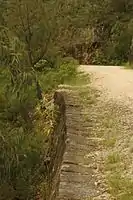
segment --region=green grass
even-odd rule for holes
[[[133,64],[129,64],[129,62],[125,63],[123,65],[125,69],[133,69]]]
[[[77,73],[77,74],[75,78],[70,80],[71,81],[66,81],[65,84],[70,84],[72,86],[79,86],[88,85],[90,82],[90,76],[85,74],[81,72]]]
[[[108,182],[110,190],[110,193],[116,198],[114,199],[121,200],[133,200],[133,181],[131,179],[124,177],[123,178],[121,173],[114,173],[108,176]]]
[[[112,152],[114,153],[110,153],[107,157],[105,161],[105,171],[109,172],[108,171],[111,173],[115,173],[117,171],[121,170],[122,166],[121,165],[121,160],[122,160],[118,152]]]
[[[108,155],[107,162],[107,164],[111,165],[109,164],[115,164],[121,161],[121,159],[119,153],[115,152],[111,153],[113,154]]]
[[[124,173],[124,171],[126,168],[126,163],[123,162],[123,159],[125,158],[120,157],[120,153],[118,152],[112,152],[114,153],[110,153],[107,158],[105,163],[106,177],[107,185],[108,183],[109,193],[115,198],[113,199],[120,200],[132,200],[133,198],[133,180],[128,178]]]

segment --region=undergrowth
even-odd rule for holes
[[[51,69],[44,73],[38,71],[38,77],[43,93],[43,100],[37,100],[35,86],[33,83],[25,88],[22,84],[19,93],[19,98],[17,97],[18,93],[9,86],[10,82],[10,77],[7,69],[1,68],[0,81],[0,164],[0,200],[12,200],[19,199],[23,200],[46,199],[48,194],[49,166],[49,154],[51,146],[51,134],[53,130],[55,124],[56,114],[56,109],[53,102],[53,96],[54,92],[60,83],[61,84],[68,83],[74,80],[78,81],[78,77],[77,70],[78,63],[72,59],[68,59],[64,58],[66,59],[61,60],[59,64],[55,69]]]

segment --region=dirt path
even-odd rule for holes
[[[126,70],[119,67],[86,66],[81,66],[81,70],[87,73],[91,74],[91,87],[89,86],[72,88],[64,91],[65,98],[67,107],[66,111],[67,119],[67,126],[68,138],[66,151],[64,155],[61,172],[61,176],[59,190],[59,200],[133,200],[133,70]]]
[[[87,73],[90,73],[91,75],[92,86],[99,89],[101,92],[99,100],[97,103],[103,105],[102,109],[96,111],[96,116],[100,111],[101,115],[100,119],[101,123],[98,129],[102,129],[101,136],[105,142],[103,145],[104,153],[103,157],[104,163],[104,169],[105,181],[108,185],[108,190],[110,195],[111,195],[109,199],[126,200],[133,200],[133,70],[125,69],[121,67],[113,66],[81,66],[81,70]]]
[[[127,104],[133,105],[133,70],[127,70],[121,67],[117,66],[88,66],[90,65],[86,66],[84,65],[80,67],[82,71],[93,74],[92,75],[92,83],[95,84],[96,87],[101,90],[104,90],[107,94],[109,98],[113,98],[115,99],[123,102],[123,101]]]

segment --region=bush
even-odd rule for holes
[[[55,90],[59,84],[63,84],[71,82],[74,78],[75,80],[77,75],[77,70],[78,62],[72,58],[63,58],[65,59],[61,59],[57,65],[57,67],[52,69],[48,71],[44,74],[40,74],[39,72],[38,76],[40,80],[41,86],[42,87],[44,92],[50,92],[51,90]]]
[[[36,199],[37,192],[39,192],[39,188],[42,183],[46,183],[47,172],[47,167],[46,162],[48,154],[49,146],[48,137],[48,133],[52,130],[52,126],[50,126],[52,118],[53,114],[49,112],[49,118],[45,112],[39,109],[35,112],[34,121],[34,125],[32,130],[28,131],[29,130],[24,130],[22,126],[20,127],[16,127],[8,123],[7,125],[3,124],[3,128],[1,125],[0,144],[0,159],[1,163],[0,170],[0,190],[3,194],[0,193],[0,199],[5,199],[5,200],[17,198],[22,199]],[[10,195],[10,190],[12,190],[12,198]],[[7,188],[3,193],[5,187]],[[45,191],[45,188],[42,189]],[[7,194],[9,195],[7,198]]]
[[[70,81],[76,77],[76,69],[78,63],[74,60],[70,58],[65,58],[59,62],[56,68],[51,69],[51,68],[44,72],[37,72],[38,79],[41,85],[43,92],[45,96],[45,101],[39,101],[36,96],[36,91],[35,84],[32,84],[26,87],[23,84],[22,87],[19,91],[19,97],[16,89],[15,91],[11,86],[9,87],[10,80],[10,76],[6,76],[6,78],[3,76],[9,74],[2,71],[0,78],[0,139],[0,200],[12,200],[17,199],[26,200],[24,199],[30,200],[37,199],[39,194],[39,198],[47,199],[46,198],[48,192],[49,168],[48,162],[50,145],[51,131],[52,133],[53,129],[55,121],[55,111],[53,103],[51,101],[51,95],[52,91],[56,89],[58,85]],[[27,121],[25,119],[25,113],[29,117]],[[45,93],[51,93],[48,95]]]
[[[36,199],[39,192],[41,190],[46,194],[46,187],[48,172],[47,157],[49,156],[50,140],[50,134],[53,128],[54,118],[54,109],[49,108],[45,107],[45,111],[39,101],[33,109],[30,118],[32,123],[24,121],[21,115],[21,106],[26,106],[23,104],[18,104],[18,100],[11,98],[10,102],[10,106],[7,110],[8,104],[9,103],[4,101],[3,96],[0,100],[4,103],[0,111],[1,116],[0,125],[0,164],[0,200],[13,200],[18,198],[23,200],[28,199]],[[25,108],[27,109],[27,105]],[[42,193],[39,195],[43,195]]]

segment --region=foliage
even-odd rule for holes
[[[72,15],[73,3],[59,0],[44,1],[42,0],[37,1],[15,0],[6,0],[4,3],[0,0],[0,14],[1,18],[0,25],[0,106],[0,162],[0,200],[29,199],[46,199],[49,191],[49,154],[51,146],[51,133],[53,129],[55,117],[54,106],[49,96],[58,86],[60,84],[67,82],[76,77],[76,68],[78,64],[76,61],[71,58],[62,58],[61,43],[66,43],[72,37],[73,29],[70,30],[68,38],[68,30],[71,24],[70,16]],[[69,12],[69,17],[63,18],[68,14]]]
[[[23,199],[36,199],[38,194],[41,198],[42,195],[45,200],[48,190],[48,185],[49,171],[47,162],[49,155],[51,133],[53,129],[55,117],[55,111],[54,106],[51,100],[51,91],[53,91],[61,84],[76,77],[76,72],[77,62],[72,59],[65,58],[59,62],[57,68],[50,70],[50,67],[44,74],[41,72],[37,72],[37,76],[40,82],[45,97],[40,103],[36,96],[35,84],[33,84],[29,87],[26,88],[24,83],[22,86],[20,95],[18,96],[14,89],[10,85],[8,92],[7,91],[10,81],[10,72],[6,71],[8,70],[3,68],[0,77],[0,139],[0,158],[1,162],[0,173],[0,199],[4,199],[7,200],[16,198]]]
[[[84,0],[82,4],[79,5],[79,12],[78,13],[80,18],[79,23],[75,20],[76,26],[77,24],[78,29],[77,29],[80,34],[77,34],[75,30],[75,39],[73,43],[67,47],[66,45],[67,53],[68,55],[72,54],[76,58],[80,59],[80,63],[90,64],[94,64],[119,65],[124,63],[128,61],[132,62],[132,37],[133,33],[132,24],[133,19],[132,18],[133,4],[132,0],[124,1],[126,0],[113,1],[115,0],[99,0],[101,1],[95,0]],[[81,5],[82,9],[80,9]],[[78,27],[80,24],[80,28]],[[79,56],[80,53],[80,58]]]
[[[20,0],[0,0],[0,139],[0,172],[0,200],[27,199],[38,199],[37,195],[42,195],[45,200],[46,183],[48,171],[45,161],[47,160],[49,145],[48,138],[53,127],[54,116],[53,105],[46,96],[55,90],[59,84],[69,83],[77,78],[77,74],[76,70],[79,63],[72,58],[73,57],[82,62],[96,64],[120,64],[128,61],[131,65],[132,59],[132,35],[133,31],[132,26],[133,19],[132,18],[133,4],[132,0],[100,0],[83,0],[82,2],[79,0],[72,1],[52,0],[47,1],[39,0]],[[38,191],[44,191],[44,195],[43,193]]]
[[[30,130],[24,127],[21,123],[21,119],[19,117],[15,122],[11,121],[7,121],[1,120],[0,127],[1,127],[0,134],[1,139],[0,142],[0,158],[1,162],[0,173],[0,199],[13,199],[17,198],[22,199],[36,199],[37,195],[39,191],[39,185],[46,182],[48,174],[47,157],[50,146],[48,138],[50,137],[50,131],[52,131],[54,119],[54,110],[48,107],[45,111],[41,109],[39,105],[37,105],[32,118],[34,124]],[[16,104],[16,109],[20,110],[19,108]],[[46,192],[46,188],[43,188],[43,191]]]
[[[74,1],[51,0],[47,1],[39,0],[38,2],[34,0],[30,1],[21,0],[21,4],[18,0],[8,0],[3,3],[1,1],[1,9],[2,23],[6,25],[19,39],[24,44],[25,56],[24,63],[33,66],[41,60],[47,60],[52,57],[56,57],[58,54],[63,55],[72,56],[81,62],[96,64],[114,64],[116,65],[124,63],[128,61],[132,62],[132,36],[133,32],[132,25],[133,20],[132,18],[133,4],[132,0],[118,0],[117,2],[113,0],[83,0],[82,2],[78,0]]]
[[[78,62],[75,60],[71,58],[64,58],[60,60],[56,68],[50,69],[48,69],[46,74],[44,75],[39,73],[38,75],[39,77],[41,86],[44,92],[49,93],[47,92],[51,92],[51,90],[56,90],[54,89],[58,87],[58,85],[68,83],[72,81],[74,79],[76,79],[77,73]]]

